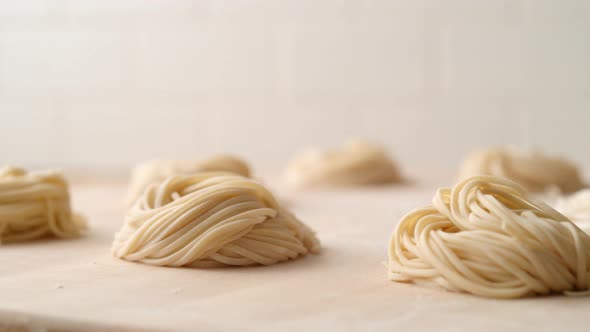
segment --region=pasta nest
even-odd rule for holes
[[[568,193],[576,191],[584,187],[584,184],[579,173],[577,166],[569,161],[561,158],[549,156],[537,152],[523,151],[512,148],[494,148],[474,152],[466,158],[460,171],[459,178],[464,179],[478,175],[491,175],[508,179],[513,181],[524,187],[529,191],[540,192],[553,188],[557,188],[562,192]]]
[[[0,241],[5,243],[31,240],[51,235],[64,238],[80,236],[87,227],[84,218],[71,212],[70,199],[67,182],[58,171],[28,172],[22,168],[8,166],[0,169]]]
[[[392,236],[389,248],[389,279],[396,281],[438,285],[452,291],[461,291],[481,296],[497,298],[513,298],[539,294],[588,290],[590,283],[590,237],[564,216],[547,205],[528,196],[523,188],[508,180],[487,176],[476,176],[463,181],[451,189],[445,188],[439,189],[433,199],[433,205],[412,211],[401,219]]]
[[[555,208],[560,212],[566,216],[579,226],[583,230],[590,235],[590,189],[583,189],[567,197],[561,197],[557,202]]]
[[[297,156],[289,165],[285,172],[285,180],[287,184],[293,187],[338,186],[351,186],[384,184],[401,182],[402,178],[396,164],[380,146],[361,140],[354,140],[337,149],[323,151],[309,150]]]
[[[238,175],[228,173],[212,172],[186,176],[171,176],[159,185],[152,184],[128,211],[123,228],[116,234],[112,250],[115,256],[126,260],[161,266],[186,266],[205,267],[225,265],[245,266],[250,265],[268,265],[296,258],[310,252],[316,254],[319,250],[319,243],[312,230],[297,219],[293,214],[281,208],[271,193],[257,181]]]

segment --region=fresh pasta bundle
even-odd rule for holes
[[[29,173],[22,168],[6,167],[0,170],[0,242],[13,242],[30,240],[50,235],[61,237],[77,237],[86,229],[86,224],[82,218],[71,211],[67,181],[57,171],[37,172]]]
[[[392,236],[389,249],[389,279],[396,281],[438,285],[448,290],[465,292],[481,296],[497,298],[512,298],[556,292],[586,291],[590,286],[590,237],[564,216],[547,205],[530,197],[523,188],[508,180],[487,176],[476,176],[462,181],[452,189],[446,188],[439,189],[434,197],[432,206],[416,209],[402,218]]]
[[[540,192],[555,188],[562,192],[568,193],[576,191],[584,187],[578,168],[572,163],[564,159],[545,155],[537,152],[525,151],[512,148],[495,148],[476,151],[468,156],[464,161],[458,178],[463,179],[478,175],[491,175],[508,179],[515,182],[532,192]]]
[[[186,176],[173,176],[158,184],[151,185],[136,202],[127,215],[123,228],[116,234],[112,249],[114,255],[122,259],[160,266],[187,266],[204,267],[230,265],[238,266],[253,265],[268,265],[299,257],[309,252],[316,253],[319,249],[319,243],[312,231],[292,214],[281,208],[271,193],[257,181],[236,174],[213,172]]]
[[[584,189],[575,193],[568,197],[563,197],[558,200],[555,208],[574,222],[583,230],[590,235],[590,189]]]
[[[395,163],[382,148],[377,145],[365,141],[355,140],[338,149],[323,151],[310,150],[297,156],[289,165],[285,173],[286,183],[293,187],[341,186],[356,186],[395,183],[403,181]]]

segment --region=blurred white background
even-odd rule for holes
[[[569,157],[587,168],[590,164],[588,130],[590,122],[590,1],[584,0],[100,0],[6,0],[0,2],[0,161],[32,167],[63,167],[71,170],[124,171],[140,160],[155,158],[199,159],[215,152],[234,152],[249,160],[257,172],[279,172],[295,151],[308,146],[334,146],[352,137],[372,138],[388,147],[406,173],[419,177],[453,176],[463,155],[475,147],[510,143],[535,148]]]

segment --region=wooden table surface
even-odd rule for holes
[[[268,267],[205,269],[155,267],[122,261],[110,256],[110,246],[114,233],[121,226],[125,209],[122,202],[125,191],[125,185],[73,185],[74,208],[88,217],[91,229],[85,238],[70,240],[45,240],[0,246],[0,329],[65,331],[140,330],[234,330],[283,331],[309,329],[327,331],[503,331],[588,331],[588,316],[590,312],[590,297],[553,296],[515,300],[492,300],[388,281],[384,264],[389,237],[397,221],[406,211],[429,203],[435,188],[409,186],[341,191],[290,192],[278,190],[279,196],[299,217],[316,231],[323,245],[323,253]]]

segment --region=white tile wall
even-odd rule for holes
[[[378,20],[364,20],[354,23],[319,24],[296,26],[292,31],[292,35],[284,34],[285,38],[292,38],[294,44],[293,51],[294,92],[298,98],[310,98],[319,99],[326,98],[337,99],[342,97],[362,99],[408,97],[417,99],[424,96],[424,64],[425,58],[424,25],[419,23]]]
[[[163,20],[165,22],[172,22],[180,18],[191,18],[199,6],[198,1],[186,0],[99,0],[45,0],[52,2],[58,2],[67,18],[71,20],[80,20],[101,21],[119,20],[127,22],[136,22],[141,21],[150,22]]]
[[[63,115],[58,110],[54,101],[36,102],[33,97],[28,100],[10,100],[4,97],[0,101],[0,147],[2,164],[19,165],[29,165],[40,166],[52,164],[61,166],[61,164],[67,157],[63,148],[66,141]]]
[[[21,96],[25,98],[44,96],[54,97],[59,96],[74,96],[85,97],[91,95],[112,96],[122,89],[122,39],[116,32],[96,27],[78,27],[66,25],[43,24],[39,25],[34,24],[25,26],[5,26],[0,32],[0,45],[1,55],[0,72],[2,76],[2,95]]]
[[[274,32],[257,25],[242,25],[203,21],[194,23],[169,25],[164,27],[160,26],[142,26],[135,34],[136,46],[131,67],[134,73],[131,84],[139,95],[161,94],[171,96],[218,96],[222,98],[247,97],[257,96],[261,98],[275,91],[278,68],[276,68],[276,53]]]
[[[2,19],[19,18],[37,18],[45,16],[48,14],[50,6],[50,0],[22,0],[20,1],[4,1],[0,2],[0,16]]]
[[[527,145],[534,148],[541,148],[557,154],[568,156],[582,165],[588,166],[589,161],[588,152],[590,141],[588,131],[588,126],[590,123],[590,110],[588,106],[589,98],[588,94],[582,99],[572,99],[568,98],[549,100],[530,101],[528,104],[522,106],[527,114],[528,127],[530,128],[526,140]]]
[[[555,23],[574,22],[583,23],[588,21],[588,16],[590,13],[590,2],[583,0],[569,0],[565,1],[545,0],[523,0],[523,16],[525,20],[535,24]]]
[[[522,43],[520,30],[514,27],[497,22],[493,24],[470,24],[454,23],[441,29],[441,35],[442,50],[440,60],[442,82],[441,87],[442,92],[445,96],[459,99],[464,98],[484,99],[482,100],[512,98],[525,92],[523,88],[527,80],[523,71],[524,58],[530,57],[532,53],[523,52],[523,48],[527,48]]]
[[[590,118],[590,3],[584,0],[207,0],[24,0],[0,2],[0,161],[35,166],[63,166],[69,168],[124,169],[145,158],[195,158],[216,152],[235,152],[251,160],[258,170],[276,172],[300,147],[336,145],[351,137],[368,137],[387,145],[408,174],[451,177],[464,153],[478,146],[513,143],[564,154],[590,169],[587,129]]]
[[[199,112],[196,106],[182,102],[145,102],[141,100],[122,100],[90,103],[83,101],[71,103],[64,111],[68,114],[67,130],[70,135],[67,147],[69,161],[74,166],[87,166],[104,167],[110,169],[114,167],[124,167],[145,159],[164,158],[182,158],[188,156],[213,153],[218,149],[211,140],[216,125],[215,114],[210,112]]]

